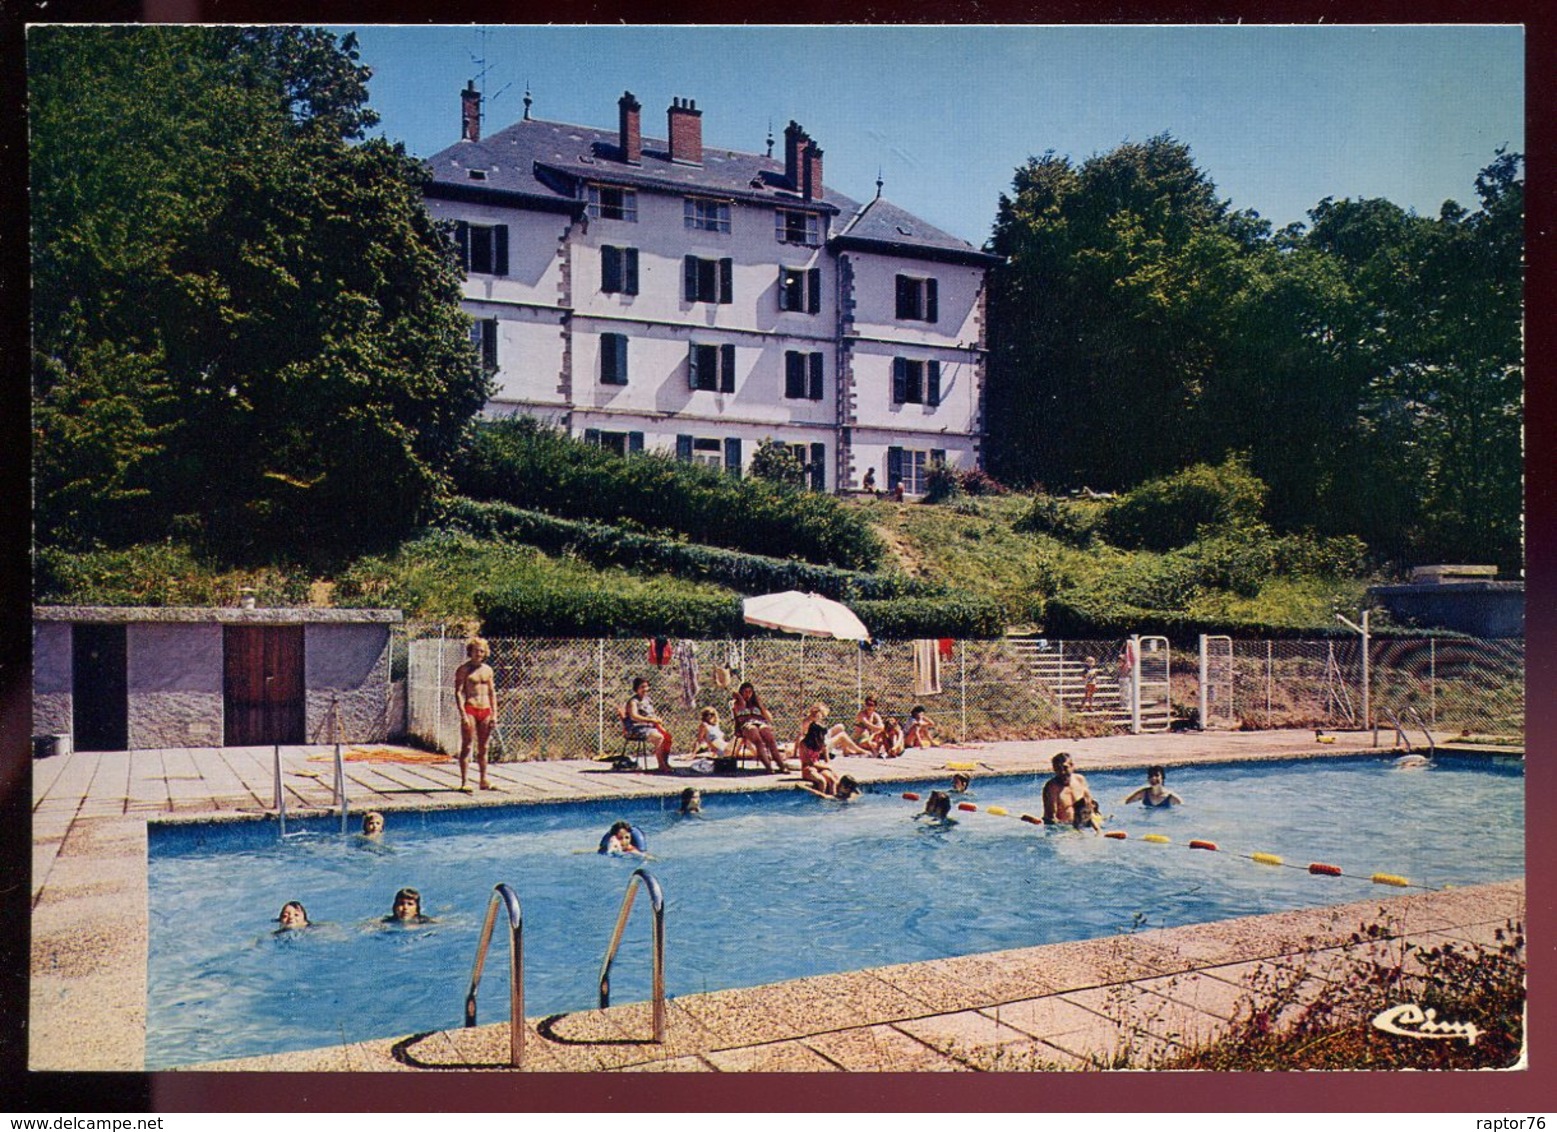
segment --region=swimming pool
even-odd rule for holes
[[[1124,808],[1119,799],[1145,780],[1141,770],[1086,775],[1124,841],[1024,825],[1015,815],[1041,812],[1041,777],[980,778],[955,826],[929,826],[900,794],[945,783],[883,785],[849,806],[823,802],[799,791],[706,795],[701,818],[679,818],[674,800],[534,805],[392,814],[382,846],[339,834],[336,821],[320,821],[280,843],[270,822],[151,826],[147,1065],[149,1069],[458,1026],[482,915],[495,882],[513,885],[525,908],[526,1012],[533,1016],[595,1007],[599,965],[635,861],[595,854],[600,833],[619,816],[644,828],[667,903],[666,987],[673,996],[882,965],[1027,946],[1397,894],[1365,879],[1380,871],[1439,888],[1522,876],[1524,779],[1519,767],[1448,762],[1424,772],[1394,771],[1386,759],[1335,759],[1176,768],[1167,782],[1188,804],[1170,811]],[[649,997],[647,902],[640,899],[612,974],[613,1003]],[[419,887],[434,923],[408,928],[381,923],[397,888]],[[489,962],[482,989],[483,1021],[501,1020],[506,1010],[506,963]],[[1272,868],[1236,855],[1255,851],[1280,855],[1292,863],[1327,862],[1361,878],[1314,876],[1299,868]],[[274,935],[276,911],[291,898],[306,903],[314,928]],[[1190,851],[1191,837],[1215,841],[1222,853]],[[1141,841],[1149,832],[1172,838],[1170,845]]]

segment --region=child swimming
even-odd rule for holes
[[[279,931],[305,928],[311,925],[304,905],[297,901],[288,901],[281,909],[277,919],[280,925]]]
[[[1140,800],[1147,808],[1166,807],[1182,803],[1182,798],[1165,787],[1166,769],[1161,766],[1150,766],[1147,772],[1147,785],[1139,788],[1127,796],[1122,802],[1127,805]]]
[[[599,854],[622,855],[642,855],[646,853],[646,840],[641,832],[625,820],[617,820],[601,839],[598,850]]]

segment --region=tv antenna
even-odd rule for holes
[[[495,101],[514,84],[509,81],[491,95],[486,94],[486,77],[493,68],[487,57],[487,39],[489,32],[488,27],[482,26],[477,29],[479,53],[474,52],[470,53],[471,62],[476,68],[474,79],[481,94],[483,110],[488,101]]]

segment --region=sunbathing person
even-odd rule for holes
[[[830,708],[824,703],[818,702],[811,705],[802,721],[802,733],[812,722],[826,727],[826,746],[829,757],[839,753],[851,755],[869,755],[871,752],[850,738],[844,725],[840,724],[827,725],[825,721],[830,713]]]
[[[877,753],[879,758],[893,758],[901,756],[904,752],[904,734],[897,720],[891,717],[886,717],[880,739],[880,746]]]
[[[933,735],[937,726],[922,705],[916,705],[910,712],[909,724],[904,736],[904,747],[934,747],[938,745]]]
[[[705,752],[716,758],[722,757],[726,754],[729,743],[724,736],[716,709],[710,706],[702,709],[700,713],[700,721],[695,742],[695,752]]]
[[[770,772],[779,773],[790,769],[782,757],[772,725],[772,715],[762,703],[751,682],[743,682],[732,699],[732,713],[736,734],[751,744],[757,752],[759,759]]]
[[[880,752],[885,723],[877,708],[877,700],[872,696],[866,698],[856,718],[855,725],[855,740],[859,746],[874,754]]]

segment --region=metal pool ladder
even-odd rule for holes
[[[664,897],[659,883],[646,869],[638,868],[633,873],[626,892],[613,933],[601,966],[599,985],[599,1003],[601,1008],[609,1007],[609,987],[610,969],[621,941],[640,883],[649,891],[652,911],[652,980],[653,1042],[663,1043],[665,1039],[666,1019],[664,977]]]
[[[510,1065],[515,1068],[521,1067],[524,1042],[524,1013],[522,911],[518,897],[507,884],[497,883],[490,899],[479,941],[469,989],[465,1003],[465,1027],[474,1027],[477,1023],[477,993],[500,902],[506,906],[509,924],[510,1030]]]

